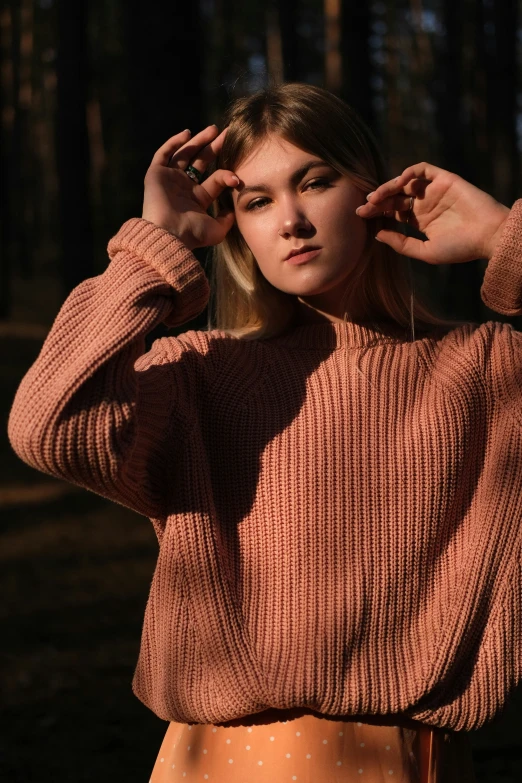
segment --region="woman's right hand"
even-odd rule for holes
[[[230,171],[220,169],[211,174],[201,185],[195,182],[184,172],[189,164],[201,172],[215,158],[223,143],[226,129],[219,133],[217,126],[211,125],[191,138],[189,130],[179,133],[168,140],[155,154],[145,176],[144,200],[142,217],[177,236],[190,249],[219,244],[233,225],[235,216],[233,211],[213,217],[206,213],[209,208],[226,187],[236,187],[240,180]]]

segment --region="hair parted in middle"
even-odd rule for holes
[[[261,89],[251,95],[234,100],[224,114],[222,126],[228,127],[223,146],[215,162],[215,167],[233,171],[261,143],[272,133],[318,157],[346,176],[366,194],[391,178],[373,134],[356,111],[340,98],[323,88],[296,82],[287,82]],[[260,339],[275,336],[293,325],[296,312],[297,296],[277,289],[262,274],[253,255],[235,223],[221,243],[213,248],[211,271],[211,299],[208,328],[222,330],[241,339]],[[382,217],[367,222],[367,243],[359,263],[349,276],[344,302],[346,320],[350,318],[350,301],[357,301],[357,310],[367,313],[365,319],[379,329],[381,324],[390,324],[410,329],[414,340],[415,328],[424,331],[439,327],[454,327],[464,322],[446,319],[435,314],[428,305],[414,296],[410,261],[382,242],[374,241],[375,234],[386,225]],[[215,209],[233,209],[231,192],[228,188],[222,194]]]

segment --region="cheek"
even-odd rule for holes
[[[325,227],[334,243],[344,246],[349,246],[354,249],[362,250],[367,242],[369,224],[364,220],[348,209],[343,209],[330,212],[329,216],[325,218]]]
[[[247,244],[257,258],[258,253],[263,251],[263,248],[267,249],[270,241],[272,227],[268,218],[259,215],[254,218],[236,215],[236,221],[238,229]]]

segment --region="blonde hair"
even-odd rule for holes
[[[249,96],[236,99],[225,112],[223,125],[229,128],[214,167],[234,170],[251,151],[270,134],[275,134],[327,162],[366,193],[375,190],[379,184],[391,179],[372,133],[352,107],[325,89],[302,83],[284,83],[262,89]],[[208,328],[222,330],[230,335],[245,339],[257,339],[275,336],[293,325],[298,296],[278,290],[262,274],[252,254],[235,223],[223,241],[212,249],[211,288]],[[415,297],[410,261],[385,244],[374,240],[374,235],[386,225],[382,217],[368,221],[368,240],[360,262],[350,275],[345,300],[348,318],[350,298],[357,302],[357,311],[367,313],[367,318],[378,331],[385,322],[404,327],[410,326],[413,341],[416,327],[423,332],[436,327],[452,327],[465,322],[446,319],[435,314],[426,303]],[[230,190],[225,190],[214,209],[233,209]]]

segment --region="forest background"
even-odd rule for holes
[[[36,356],[65,296],[81,281],[106,269],[106,243],[126,219],[140,215],[145,171],[155,150],[169,137],[187,126],[194,132],[215,121],[230,100],[274,80],[296,80],[328,87],[357,108],[378,137],[392,174],[423,160],[453,171],[509,206],[522,194],[522,3],[518,0],[398,0],[362,2],[343,0],[196,0],[186,3],[151,0],[3,0],[0,9],[1,78],[0,215],[0,281],[1,405],[5,423],[17,385]],[[138,651],[142,618],[156,554],[156,540],[146,519],[94,495],[32,471],[12,454],[3,425],[0,440],[0,551],[2,582],[2,713],[0,779],[11,781],[122,781],[137,783],[148,780],[166,726],[131,695],[130,683]],[[522,319],[494,313],[484,306],[478,293],[487,261],[479,259],[466,264],[433,267],[412,261],[418,287],[442,314],[476,321],[507,320],[520,330]],[[522,689],[518,689],[501,717],[472,736],[477,783],[522,781]],[[180,330],[204,327],[206,313]],[[197,255],[206,264],[205,250]]]

